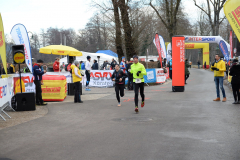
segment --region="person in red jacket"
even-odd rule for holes
[[[56,58],[54,64],[53,63],[53,68],[54,72],[59,72],[60,68],[59,67],[59,58]]]

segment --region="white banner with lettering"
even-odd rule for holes
[[[2,107],[5,103],[10,102],[11,105],[11,98],[13,94],[12,92],[13,90],[12,86],[13,82],[11,81],[14,80],[10,77],[11,78],[6,78],[0,79],[0,107]]]
[[[111,79],[112,73],[113,75],[114,70],[91,70],[90,79],[90,81],[89,86],[92,87],[113,87],[114,83]],[[87,85],[85,84],[86,82],[86,76],[84,76],[84,77],[83,85]]]

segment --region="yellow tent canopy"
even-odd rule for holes
[[[44,47],[40,48],[40,51],[38,52],[45,54],[63,55],[76,56],[82,56],[82,52],[77,50],[77,49],[67,46],[59,45],[51,45]]]

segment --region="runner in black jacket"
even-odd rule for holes
[[[124,88],[125,86],[124,81],[125,83],[124,79],[128,76],[121,70],[120,69],[120,68],[118,64],[115,65],[115,70],[111,78],[114,82],[115,80],[115,87],[116,97],[118,101],[118,106],[121,106],[119,94],[119,90],[120,92],[120,96],[123,97],[124,95]]]

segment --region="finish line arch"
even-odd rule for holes
[[[185,43],[185,49],[203,49],[203,65],[206,61],[206,67],[208,70],[209,66],[209,43]],[[203,67],[204,69],[204,64]]]

